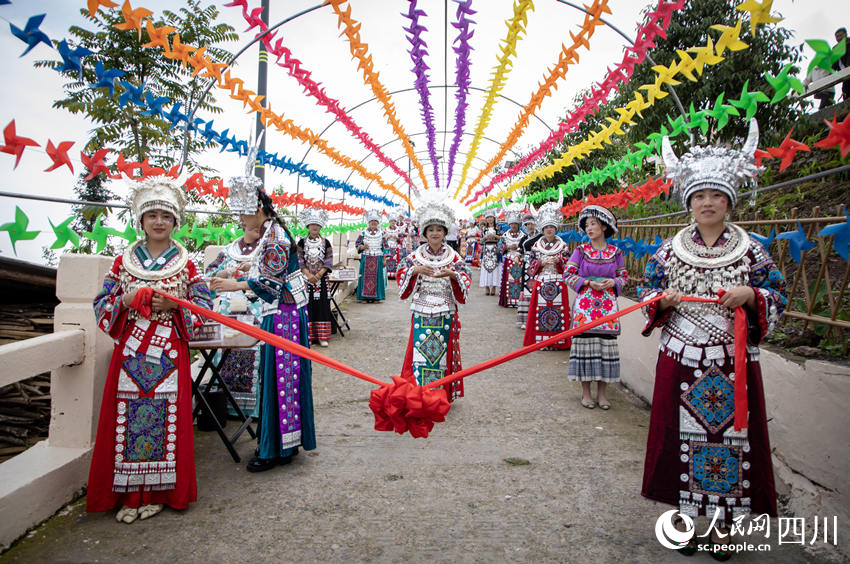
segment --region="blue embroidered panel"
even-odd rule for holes
[[[562,316],[562,310],[558,307],[547,306],[539,309],[537,322],[539,332],[546,333],[557,333],[563,331]]]
[[[142,398],[128,400],[125,460],[129,462],[140,462],[161,461],[165,459],[166,399]]]
[[[726,424],[727,425],[734,415],[734,386],[730,379],[716,366],[712,366],[687,389],[682,394],[683,401],[711,433],[719,433]]]
[[[154,388],[175,369],[175,363],[166,355],[162,355],[159,363],[153,363],[146,360],[145,354],[138,353],[133,357],[127,358],[122,364],[125,371],[144,393],[148,393]]]
[[[691,461],[691,475],[692,479],[691,490],[699,493],[732,496],[741,496],[742,454],[741,447],[712,443],[694,442]]]
[[[447,345],[440,337],[439,332],[432,332],[423,340],[418,343],[416,347],[419,352],[424,356],[430,365],[437,365],[440,359],[447,350]]]
[[[544,282],[539,288],[539,294],[545,301],[550,302],[554,301],[557,297],[561,295],[561,288],[558,283],[549,281],[550,282]]]

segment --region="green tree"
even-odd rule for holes
[[[161,48],[143,48],[142,44],[152,41],[145,26],[141,32],[119,30],[113,25],[124,21],[119,10],[99,10],[92,18],[84,8],[80,13],[92,23],[91,27],[72,26],[69,31],[68,43],[71,48],[84,47],[95,53],[83,60],[82,80],[75,71],[62,71],[68,80],[64,87],[64,97],[55,101],[53,107],[84,115],[94,124],[83,150],[90,153],[105,148],[122,153],[128,161],[149,161],[151,165],[168,168],[182,161],[185,153],[187,170],[208,170],[196,163],[195,156],[207,148],[205,140],[190,137],[184,148],[184,137],[179,129],[171,129],[171,123],[161,117],[141,115],[145,109],[132,103],[121,106],[119,100],[125,89],[116,81],[114,91],[111,96],[106,88],[91,88],[96,79],[96,63],[102,63],[105,69],[119,69],[126,73],[119,78],[156,96],[170,98],[164,109],[180,102],[184,113],[199,104],[199,115],[220,114],[222,110],[212,95],[202,96],[210,79],[192,75],[192,66],[184,68],[181,61],[167,58]],[[238,40],[238,35],[229,24],[215,22],[220,12],[214,5],[202,7],[200,0],[184,0],[184,5],[176,11],[165,10],[160,20],[153,23],[156,28],[166,25],[177,29],[182,44],[206,47],[206,55],[215,63],[229,61],[232,55],[220,45]],[[101,174],[87,181],[88,171],[82,171],[74,191],[81,200],[105,203],[117,197],[109,188],[110,180]],[[99,206],[74,206],[78,218],[73,225],[77,232],[91,231],[99,215],[109,215],[110,208]],[[58,60],[35,62],[37,67],[58,68],[61,64]],[[79,252],[93,252],[91,240],[83,239]],[[190,194],[190,200],[199,201],[198,197]],[[172,43],[175,35],[168,36]]]
[[[192,66],[184,68],[181,61],[167,58],[161,48],[143,48],[142,44],[152,41],[144,28],[139,39],[137,32],[119,30],[113,25],[124,21],[121,12],[116,10],[99,10],[92,19],[86,10],[80,12],[92,22],[93,30],[73,25],[69,31],[73,39],[69,41],[71,48],[86,47],[95,53],[84,60],[82,81],[76,72],[66,71],[65,97],[54,102],[54,107],[85,115],[95,124],[84,150],[89,151],[106,148],[123,153],[126,158],[141,161],[148,157],[152,164],[168,168],[182,159],[183,137],[170,129],[170,122],[158,116],[142,116],[144,109],[129,102],[121,107],[119,99],[124,90],[117,82],[112,96],[103,88],[90,88],[96,80],[95,66],[99,61],[107,69],[118,69],[127,73],[120,78],[144,89],[157,97],[168,97],[171,104],[182,103],[182,110],[195,106],[200,101],[201,114],[219,114],[222,110],[211,95],[199,100],[210,79],[192,75]],[[219,13],[215,6],[201,7],[200,0],[184,0],[186,5],[175,12],[163,11],[163,19],[154,23],[157,28],[167,25],[177,29],[182,44],[206,47],[206,53],[213,62],[228,61],[232,55],[219,44],[238,40],[238,35],[229,24],[214,22]],[[194,139],[188,145],[187,167],[191,170],[200,169],[192,157],[206,148],[203,140]],[[35,66],[59,67],[58,61],[38,61]]]

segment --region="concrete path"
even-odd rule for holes
[[[167,509],[154,519],[129,525],[115,523],[114,513],[86,515],[83,499],[67,507],[0,558],[4,562],[502,562],[686,562],[683,557],[659,545],[654,533],[656,518],[669,508],[639,496],[649,411],[645,405],[617,384],[610,392],[611,411],[589,410],[579,406],[580,386],[566,379],[568,351],[540,351],[466,379],[466,397],[454,403],[446,422],[437,425],[428,440],[375,431],[368,401],[371,385],[314,364],[314,390],[318,449],[299,455],[291,465],[260,474],[247,474],[244,463],[234,464],[215,433],[195,433],[199,500],[184,513]],[[350,299],[343,306],[353,329],[343,338],[335,336],[326,354],[384,380],[398,373],[409,330],[408,305],[399,301],[393,283],[387,302],[361,305]],[[516,310],[501,308],[477,286],[477,273],[470,302],[462,311],[462,357],[465,367],[521,347],[521,332],[514,322]],[[769,553],[736,555],[737,562],[817,562],[797,545],[777,545],[774,519]],[[237,446],[246,461],[255,447],[246,437]],[[712,562],[707,554],[696,554],[692,561]]]

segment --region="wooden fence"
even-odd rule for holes
[[[802,252],[800,263],[795,262],[790,252],[790,241],[786,239],[773,239],[768,250],[786,278],[789,302],[782,319],[782,324],[794,320],[802,324],[803,329],[822,327],[825,335],[843,345],[843,354],[847,356],[850,331],[850,263],[839,256],[833,248],[833,236],[818,237],[818,233],[828,225],[846,222],[844,205],[824,212],[818,207],[813,208],[810,217],[798,216],[797,208],[792,209],[788,217],[778,217],[775,212],[768,218],[761,217],[760,211],[733,219],[735,223],[750,232],[767,237],[773,231],[777,234],[798,230],[798,221],[808,241],[815,243],[815,247]],[[665,216],[620,222],[620,238],[631,237],[636,240],[655,240],[656,234],[665,240],[687,225],[681,221],[688,215],[670,214]],[[634,255],[628,255],[627,264],[632,279],[640,279],[649,255],[636,259]]]

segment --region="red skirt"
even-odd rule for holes
[[[683,442],[680,436],[679,414],[680,404],[687,392],[681,389],[681,385],[693,381],[695,368],[688,367],[661,351],[658,357],[643,478],[642,495],[650,499],[680,507],[680,492],[689,486],[681,480],[683,473],[688,475],[687,466],[682,464]],[[739,499],[749,497],[752,514],[767,514],[774,517],[777,513],[775,488],[766,416],[762,379],[759,362],[749,361],[747,367],[747,391],[749,411],[747,437],[749,452],[744,453],[744,470],[740,475],[743,484],[750,486],[741,488]],[[712,442],[722,440],[719,436],[708,435],[707,441]],[[689,454],[694,457],[693,447]],[[732,369],[727,365],[726,370]],[[726,522],[732,521],[727,517]]]
[[[90,512],[108,511],[122,505],[138,508],[143,505],[163,504],[176,509],[184,509],[197,499],[197,491],[193,442],[191,377],[188,348],[184,340],[178,342],[178,354],[175,360],[178,370],[176,461],[176,483],[174,488],[166,490],[146,490],[140,486],[138,491],[128,492],[113,491],[116,438],[116,421],[118,378],[121,366],[124,344],[123,340],[116,345],[108,371],[100,411],[97,433],[88,480],[86,510]]]

